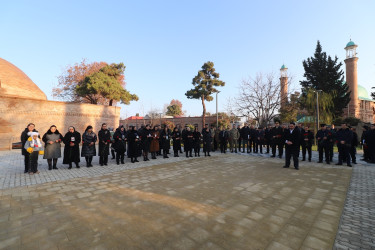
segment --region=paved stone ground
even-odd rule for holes
[[[348,192],[344,210],[341,219],[339,228],[334,246],[334,249],[375,249],[375,197],[375,165],[362,165],[362,164],[354,167],[352,175],[351,182]]]
[[[211,157],[187,159],[183,157],[157,160],[135,164],[127,163],[123,168],[112,164],[107,167],[98,167],[69,170],[65,168],[53,171],[44,170],[41,165],[41,175],[54,176],[57,180],[45,178],[42,184],[32,183],[21,186],[21,180],[15,188],[3,186],[0,192],[0,249],[262,249],[329,249],[333,246],[352,172],[351,168],[305,162],[301,164],[301,170],[282,169],[283,160],[266,157],[252,157],[247,155],[215,154]],[[4,162],[13,162],[14,166],[7,169],[16,177],[8,177],[18,180],[18,174],[29,178],[33,176],[24,175],[22,171],[22,158],[11,153],[1,157],[0,176],[4,177]],[[133,165],[144,168],[124,169]],[[21,166],[16,169],[17,160]]]

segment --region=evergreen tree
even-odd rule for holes
[[[128,92],[121,84],[123,77],[125,67],[123,63],[113,64],[105,66],[98,71],[88,76],[86,76],[84,80],[77,85],[75,89],[75,93],[79,96],[88,100],[93,104],[97,104],[98,99],[96,98],[99,96],[107,100],[108,100],[109,106],[113,105],[114,101],[120,101],[125,104],[129,104],[131,100],[132,101],[137,101],[139,98],[135,95]]]
[[[346,108],[350,100],[350,94],[348,86],[344,81],[344,73],[341,67],[343,62],[338,62],[337,56],[333,59],[324,52],[322,50],[322,46],[318,40],[314,56],[303,61],[303,66],[305,71],[304,76],[307,80],[300,81],[302,88],[302,95],[306,96],[309,89],[320,90],[327,94],[331,95],[333,103],[333,114],[336,118],[342,114],[344,108]]]
[[[190,90],[185,93],[188,99],[200,99],[202,103],[203,108],[202,121],[203,127],[205,123],[206,108],[205,105],[205,101],[212,101],[213,99],[212,94],[219,91],[214,87],[220,86],[224,86],[226,82],[219,80],[219,74],[215,70],[213,62],[207,61],[202,67],[202,69],[198,72],[197,76],[194,77],[192,81],[194,88]]]

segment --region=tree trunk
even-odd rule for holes
[[[204,96],[203,94],[201,98],[202,102],[203,109],[202,120],[202,129],[205,125],[205,119],[206,109],[204,100]]]
[[[109,106],[113,106],[113,99],[110,99],[109,104]]]

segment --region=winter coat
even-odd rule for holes
[[[30,137],[29,136],[30,140],[28,139],[25,144],[23,148],[24,149],[26,150],[26,153],[30,154],[29,153],[28,151],[27,153],[27,149],[31,147],[33,149],[33,153],[35,151],[44,151],[44,149],[41,141],[38,137],[37,140],[34,140]]]
[[[184,141],[184,145],[185,151],[190,151],[192,149],[193,145],[193,132],[191,131],[186,131]]]
[[[59,132],[57,129],[53,134],[51,131],[52,130],[49,130],[44,134],[42,139],[45,144],[44,160],[45,159],[52,159],[61,158],[61,143],[63,139],[63,137]],[[52,144],[48,143],[52,141],[53,142]]]
[[[152,134],[151,136],[152,130],[146,128],[144,129],[143,130],[141,136],[141,143],[143,151],[148,152],[150,151],[150,146],[152,138]]]
[[[68,164],[72,162],[80,162],[80,150],[79,146],[81,141],[81,135],[79,132],[75,131],[73,133],[71,132],[67,132],[64,137],[63,139],[64,145],[65,143],[64,149],[64,153],[63,164]]]
[[[193,147],[196,148],[200,147],[201,139],[201,133],[199,132],[193,132]]]
[[[132,131],[128,131],[127,135],[128,147],[128,157],[130,158],[134,158],[139,156],[139,148],[138,150],[139,144],[139,139],[140,139],[138,134],[136,130],[130,130]]]
[[[110,132],[107,128],[106,130],[101,129],[98,133],[99,145],[99,156],[102,156],[109,155],[110,151],[109,149],[111,138]]]
[[[127,134],[125,130],[123,131],[121,131],[121,127],[120,129],[119,127],[113,135],[113,139],[114,141],[112,145],[116,152],[120,154],[124,154],[126,152],[126,148]]]
[[[159,130],[154,130],[151,132],[152,138],[150,145],[150,152],[158,152],[160,148],[159,146],[159,142],[160,134]]]
[[[28,134],[30,131],[29,132],[28,128],[24,128],[26,129],[21,133],[22,151],[22,155],[24,155],[29,154],[24,147],[25,147],[25,145],[29,137]],[[38,132],[35,128],[32,132]]]
[[[176,151],[181,150],[182,133],[179,131],[175,131],[172,133],[173,145],[173,150]]]
[[[82,149],[81,156],[84,157],[89,157],[96,156],[96,151],[95,142],[97,141],[97,137],[95,133],[93,132],[89,134],[87,131],[83,133],[82,138]],[[93,142],[94,144],[90,146],[90,143]]]
[[[163,129],[160,135],[162,144],[162,149],[166,150],[170,148],[170,139],[171,135],[170,130],[165,131],[164,129]]]

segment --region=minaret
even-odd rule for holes
[[[350,93],[350,99],[351,99],[348,105],[349,106],[349,110],[347,110],[346,114],[351,117],[355,117],[359,118],[359,107],[358,92],[357,69],[357,63],[358,59],[356,51],[357,46],[354,42],[350,40],[347,44],[345,48],[346,52],[346,59],[344,60],[346,65],[346,82],[348,85]]]
[[[280,107],[281,109],[284,108],[286,103],[288,103],[288,79],[287,72],[288,68],[283,64],[281,68],[280,69]]]

